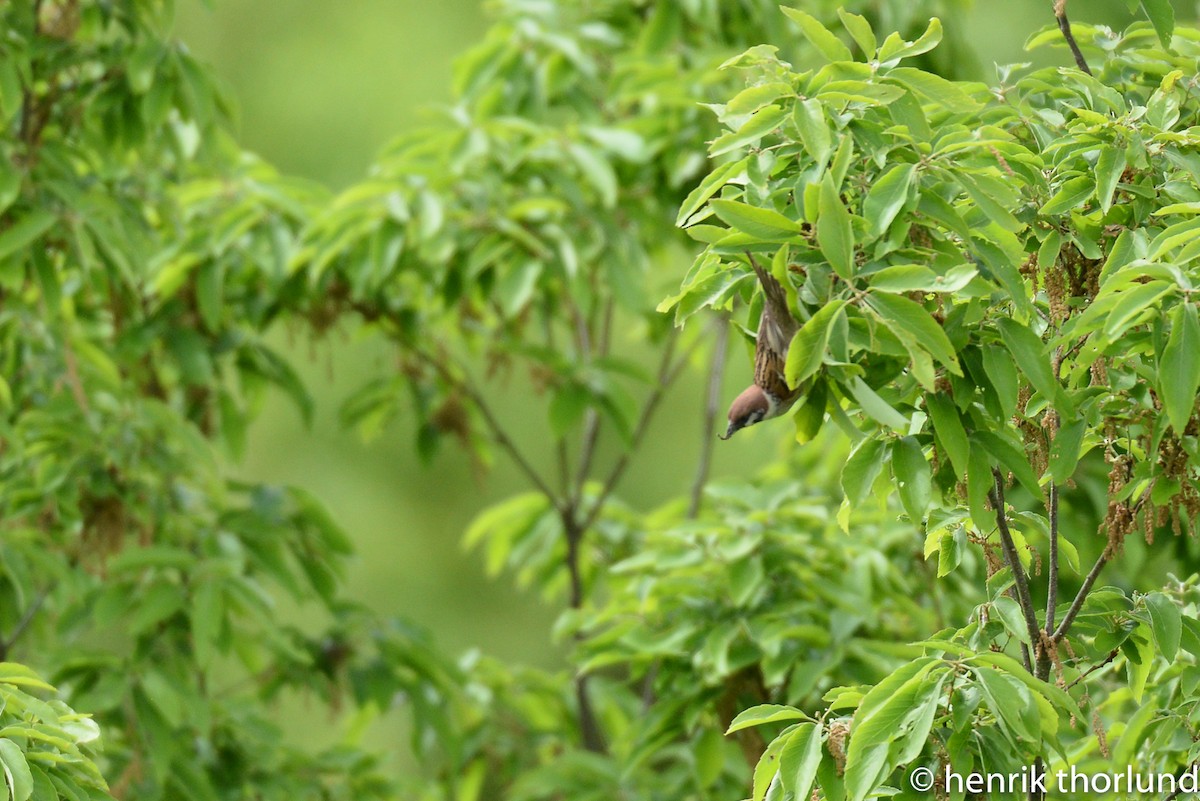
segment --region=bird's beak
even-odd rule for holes
[[[741,428],[736,422],[731,420],[724,435],[718,435],[718,438],[724,441],[730,439],[732,435]]]

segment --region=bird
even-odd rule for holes
[[[757,335],[753,383],[734,399],[728,413],[728,426],[722,440],[728,440],[737,431],[765,420],[784,415],[802,394],[802,389],[789,387],[785,377],[785,367],[788,348],[800,325],[789,309],[785,290],[778,280],[759,265],[751,253],[745,253],[763,289],[764,303]]]

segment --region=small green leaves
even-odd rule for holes
[[[1157,375],[1158,391],[1172,426],[1181,436],[1193,412],[1200,385],[1200,322],[1195,304],[1189,302],[1178,303],[1170,314],[1171,330],[1159,364]]]
[[[835,271],[844,279],[850,279],[854,273],[854,250],[855,242],[851,216],[842,201],[831,174],[827,173],[821,183],[819,201],[819,217],[817,223],[817,238],[821,251]]]

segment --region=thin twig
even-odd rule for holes
[[[1067,685],[1064,689],[1068,691],[1084,680],[1093,673],[1112,663],[1120,652],[1119,648],[1112,650],[1103,662],[1095,664],[1084,671],[1075,679]]]
[[[715,340],[710,368],[705,410],[702,422],[701,443],[701,451],[691,490],[688,511],[688,518],[694,518],[698,515],[702,501],[703,491],[707,483],[711,466],[713,448],[715,441],[713,430],[719,411],[720,395],[729,339],[729,323],[723,316],[712,321],[715,331]]]
[[[556,508],[562,509],[562,501],[545,480],[532,465],[509,436],[480,392],[466,379],[455,376],[443,360],[435,359],[432,355],[420,348],[413,346],[412,351],[447,381],[466,396],[477,408],[482,416],[494,440],[512,459],[519,469]]]
[[[8,637],[0,642],[0,662],[8,661],[10,651],[28,628],[46,600],[48,593],[43,590],[34,600],[26,610]]]
[[[1045,631],[1047,635],[1052,635],[1054,629],[1057,601],[1059,574],[1059,515],[1058,510],[1059,498],[1057,485],[1052,481],[1049,487],[1049,500],[1048,504],[1049,526],[1050,532],[1047,598],[1045,620]]]
[[[584,427],[579,458],[579,465],[571,504],[577,508],[582,497],[583,489],[590,473],[598,439],[600,416],[594,407],[589,407],[585,415]],[[609,299],[605,307],[599,346],[599,355],[603,357],[608,355],[610,350],[614,308],[613,301]]]
[[[1018,602],[1022,610],[1031,644],[1040,643],[1040,632],[1029,589],[1027,576],[1021,563],[1007,520],[1003,481],[1000,471],[993,468],[994,486],[989,495],[995,509],[997,522],[1003,553],[1013,573],[1015,588]]]
[[[608,498],[624,474],[629,464],[632,453],[636,451],[648,428],[650,422],[665,393],[678,377],[693,353],[699,345],[699,340],[693,342],[674,364],[671,360],[677,338],[674,328],[665,349],[655,381],[655,385],[644,405],[630,444],[618,458],[609,472],[597,497],[584,520],[581,529],[588,530],[597,518]]]
[[[1078,68],[1088,75],[1093,75],[1073,35],[1066,13],[1066,6],[1067,0],[1055,0],[1053,7],[1058,26],[1072,53]]]
[[[1066,635],[1075,618],[1078,614],[1099,575],[1111,557],[1111,547],[1107,545],[1086,577],[1070,607],[1054,632],[1053,637],[1054,642],[1061,641]]]

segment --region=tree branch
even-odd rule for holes
[[[26,610],[8,637],[0,641],[0,662],[8,661],[11,650],[26,631],[41,608],[47,597],[48,592],[42,590]]]
[[[1049,498],[1048,511],[1050,532],[1047,597],[1045,620],[1045,633],[1052,636],[1054,628],[1057,603],[1059,572],[1059,516],[1058,507],[1059,501],[1058,488],[1052,480],[1049,487]]]
[[[1073,35],[1066,13],[1066,6],[1067,0],[1054,0],[1054,12],[1059,28],[1071,51],[1078,68],[1088,75],[1093,75]]]
[[[1111,547],[1107,545],[1088,574],[1070,607],[1055,631],[1052,638],[1056,642],[1061,641],[1066,635],[1075,618],[1080,611],[1096,580],[1106,564],[1112,556]]]
[[[674,382],[699,344],[699,340],[692,343],[676,362],[672,363],[672,358],[677,338],[677,334],[673,328],[669,341],[665,347],[653,389],[644,406],[630,444],[614,464],[603,484],[600,492],[580,527],[585,532],[594,523],[608,498],[627,469],[632,454],[638,447],[645,434],[651,419],[666,391]]]
[[[418,346],[410,349],[448,382],[461,392],[476,406],[483,418],[495,442],[508,454],[518,468],[539,491],[557,508],[562,509],[562,501],[546,481],[532,465],[509,436],[480,392],[466,379],[461,379],[454,375],[443,360],[436,359]]]
[[[995,509],[998,529],[1000,534],[1003,554],[1013,573],[1017,599],[1024,617],[1030,641],[1036,647],[1040,642],[1040,631],[1030,593],[1026,574],[1020,560],[1007,522],[1003,480],[998,469],[993,468],[994,487],[988,494]]]
[[[713,322],[716,336],[710,368],[705,410],[702,423],[701,452],[691,490],[688,511],[688,518],[694,518],[698,515],[702,501],[704,487],[708,480],[714,443],[713,430],[719,410],[720,396],[725,363],[728,349],[729,329],[728,321],[723,317],[718,317]]]

